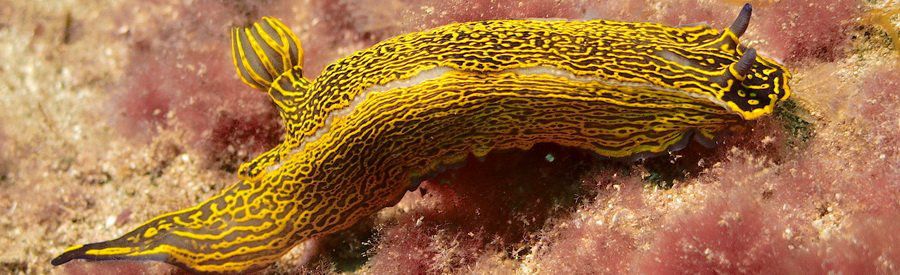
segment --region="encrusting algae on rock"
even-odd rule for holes
[[[55,266],[76,259],[101,260],[135,259],[164,261],[196,272],[240,272],[263,268],[277,260],[299,242],[341,230],[383,208],[396,204],[407,190],[414,189],[420,180],[471,155],[482,156],[493,150],[528,149],[539,143],[551,143],[587,150],[606,158],[641,159],[683,148],[691,139],[710,145],[720,134],[739,122],[771,114],[778,103],[790,96],[790,73],[779,64],[740,44],[739,38],[749,27],[751,9],[748,3],[731,26],[721,31],[702,24],[671,27],[659,24],[611,21],[499,20],[454,24],[392,38],[332,63],[319,77],[309,80],[303,75],[303,50],[297,37],[279,20],[267,17],[248,27],[232,30],[233,58],[239,77],[248,85],[267,93],[275,104],[287,131],[283,143],[239,167],[239,182],[199,205],[156,217],[126,235],[110,241],[72,247],[52,261]]]

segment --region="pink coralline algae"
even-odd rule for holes
[[[535,250],[535,262],[539,269],[548,273],[573,274],[605,273],[609,274],[624,273],[629,271],[639,244],[639,237],[631,233],[641,226],[642,220],[649,218],[650,210],[643,202],[641,193],[642,185],[640,178],[634,176],[620,177],[612,173],[606,172],[597,174],[599,195],[592,202],[581,207],[574,217],[557,221],[554,226],[545,232]]]
[[[886,153],[885,158],[896,160],[900,155],[900,135],[898,135],[898,117],[900,117],[900,84],[900,70],[896,70],[899,64],[895,62],[882,65],[873,69],[874,73],[865,77],[860,85],[861,99],[853,103],[852,109],[857,110],[857,118],[870,126],[873,130],[872,135],[873,139],[868,141],[885,149]]]
[[[758,37],[767,39],[765,48],[774,53],[780,58],[788,62],[797,62],[806,59],[833,60],[844,56],[850,36],[846,35],[853,25],[853,19],[859,17],[862,12],[862,2],[854,0],[831,0],[827,1],[805,0],[798,1],[780,1],[759,10],[757,23]]]
[[[246,87],[236,77],[230,55],[228,40],[228,26],[242,23],[242,9],[256,10],[253,5],[228,4],[215,1],[199,1],[191,6],[163,1],[159,3],[143,3],[133,10],[126,9],[118,20],[129,30],[127,34],[131,52],[120,87],[112,87],[116,92],[112,97],[114,121],[123,134],[138,138],[153,137],[160,128],[184,130],[190,146],[215,163],[224,166],[233,166],[239,161],[270,147],[278,141],[280,130],[279,119],[265,94]],[[175,13],[155,13],[151,11],[174,9]]]
[[[797,0],[795,1],[749,1],[754,5],[753,24],[744,40],[753,43],[758,39],[764,40],[756,48],[772,56],[790,63],[803,61],[808,59],[825,60],[833,60],[843,56],[851,37],[844,34],[854,26],[854,19],[863,13],[863,3],[856,0]],[[670,24],[688,24],[702,22],[711,24],[728,21],[732,15],[721,11],[732,9],[737,5],[743,4],[743,1],[727,1],[713,2],[693,0],[678,0],[664,3],[663,2],[660,21]]]
[[[8,159],[12,157],[10,153],[12,150],[12,148],[7,147],[12,145],[7,141],[7,137],[4,132],[2,128],[0,128],[0,182],[4,181],[7,177],[7,174],[10,168],[10,163]]]
[[[648,274],[681,273],[726,274],[751,273],[783,273],[794,274],[804,270],[792,259],[783,257],[789,252],[788,243],[782,236],[784,231],[782,221],[777,220],[777,215],[754,201],[754,196],[737,193],[727,197],[715,198],[696,212],[670,216],[652,244],[651,249],[639,257],[636,272]]]
[[[492,154],[481,160],[471,157],[463,167],[452,169],[422,184],[418,191],[408,194],[399,206],[408,210],[401,214],[396,222],[380,230],[378,244],[371,253],[370,270],[376,273],[417,272],[449,272],[473,265],[487,253],[495,252],[498,247],[512,248],[533,236],[555,213],[575,205],[577,190],[583,188],[578,184],[572,184],[589,166],[592,161],[587,154],[550,145],[540,145],[525,154],[509,151]],[[552,156],[552,163],[547,160],[547,155]]]
[[[308,57],[304,66],[304,73],[311,77],[315,77],[328,64],[338,58],[393,36],[409,32],[422,30],[454,22],[460,22],[495,19],[522,18],[576,18],[580,16],[583,4],[579,1],[562,1],[542,0],[525,2],[508,0],[492,1],[485,0],[469,1],[455,0],[443,1],[439,0],[383,1],[378,6],[365,1],[343,1],[313,0],[306,9],[317,16],[316,23],[311,25],[307,32],[299,33]]]

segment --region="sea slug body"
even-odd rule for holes
[[[737,121],[754,119],[772,112],[775,105],[789,96],[790,73],[780,65],[741,45],[739,39],[749,24],[751,8],[747,4],[730,27],[720,31],[705,25],[671,27],[658,24],[609,21],[501,20],[452,24],[392,38],[339,60],[328,66],[316,80],[303,78],[301,43],[286,25],[271,17],[249,26],[232,30],[232,50],[238,74],[247,85],[265,92],[275,103],[286,128],[285,142],[240,167],[238,182],[201,204],[157,217],[118,239],[73,247],[52,261],[56,266],[74,259],[102,260],[133,259],[164,261],[195,272],[241,272],[262,268],[272,263],[299,242],[346,228],[360,219],[397,202],[412,181],[426,176],[440,166],[454,164],[469,154],[482,156],[495,149],[526,148],[544,142],[584,149],[609,158],[645,157],[679,148],[692,139],[709,142]]]

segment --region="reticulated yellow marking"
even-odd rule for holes
[[[115,240],[72,247],[52,261],[58,265],[74,259],[102,260],[137,259],[165,261],[196,272],[240,272],[266,267],[301,241],[344,229],[360,219],[397,202],[409,186],[409,182],[472,154],[482,156],[495,149],[527,148],[544,141],[591,151],[606,157],[641,158],[679,149],[692,139],[709,143],[719,132],[733,128],[737,121],[753,119],[771,113],[775,105],[789,96],[790,73],[777,63],[740,44],[739,38],[748,27],[751,9],[747,4],[733,24],[722,31],[703,25],[672,27],[658,24],[609,21],[505,20],[459,23],[394,37],[332,63],[315,81],[302,77],[302,44],[286,25],[268,16],[248,27],[232,29],[232,53],[237,74],[244,83],[267,93],[278,110],[286,130],[284,143],[240,166],[238,183],[196,206],[159,216]]]

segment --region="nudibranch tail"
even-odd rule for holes
[[[232,29],[232,53],[234,64],[242,81],[252,87],[266,92],[274,80],[283,73],[295,69],[299,71],[302,66],[303,54],[301,44],[299,40],[285,24],[275,18],[265,17],[261,21],[253,23],[250,27],[241,27]]]
[[[279,257],[295,244],[291,237],[291,222],[285,219],[293,218],[291,205],[296,205],[284,197],[277,197],[266,188],[246,182],[239,182],[210,199],[196,206],[158,216],[119,238],[103,242],[73,246],[50,262],[54,265],[60,265],[75,259],[98,260],[142,260],[163,261],[197,273],[223,272],[239,270],[247,271],[264,267],[260,262],[270,262]]]

